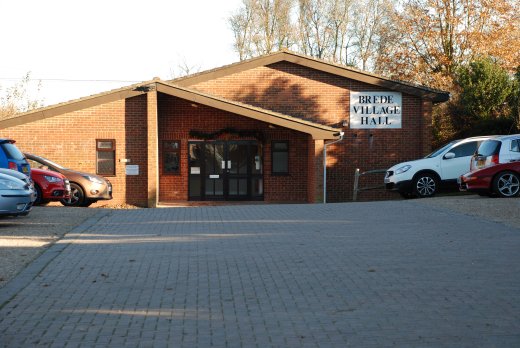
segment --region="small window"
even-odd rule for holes
[[[273,141],[272,144],[272,175],[285,175],[289,173],[288,167],[289,149],[289,145],[287,141]]]
[[[511,151],[514,152],[520,152],[520,139],[513,139],[511,142]]]
[[[180,174],[180,141],[172,141],[168,140],[163,142],[163,172],[166,174]]]
[[[111,176],[115,175],[115,140],[109,140],[103,139],[101,140],[97,139],[96,142],[96,173],[99,175]]]

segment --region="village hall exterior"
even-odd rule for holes
[[[431,151],[432,106],[449,100],[449,93],[382,77],[286,51],[282,51],[174,80],[164,81],[157,78],[122,88],[27,112],[11,119],[0,121],[0,137],[14,139],[21,151],[42,156],[71,169],[103,175],[113,184],[113,204],[129,204],[152,207],[162,204],[195,201],[323,202],[323,150],[326,143],[326,198],[328,203],[352,200],[355,168],[363,171],[387,168],[398,162],[422,157]],[[364,192],[360,199],[387,199],[394,196],[381,190]]]

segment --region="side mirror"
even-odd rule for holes
[[[452,159],[456,157],[455,153],[451,152],[449,152],[444,155],[444,159]]]

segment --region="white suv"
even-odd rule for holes
[[[485,140],[490,138],[490,136],[480,136],[450,142],[422,159],[397,164],[388,169],[384,180],[386,188],[390,190],[397,190],[404,198],[410,198],[414,196],[423,197],[431,197],[439,190],[440,186],[452,186],[457,191],[457,179],[463,174],[469,171],[472,157],[479,146]]]
[[[471,170],[475,170],[502,163],[520,161],[520,134],[514,134],[516,135],[499,136],[493,137],[483,142],[474,155],[471,162]]]

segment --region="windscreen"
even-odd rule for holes
[[[453,144],[457,142],[458,141],[453,141],[436,150],[430,154],[425,157],[426,158],[432,158],[437,156],[443,152],[448,148],[452,146]]]

